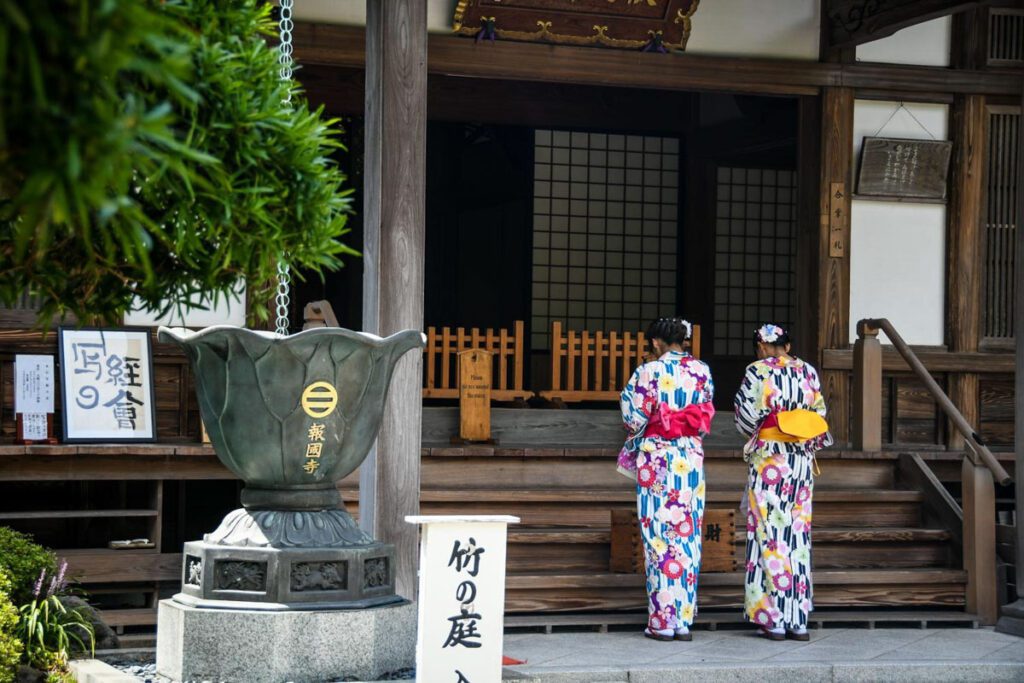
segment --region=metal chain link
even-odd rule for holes
[[[280,13],[279,28],[280,32],[279,55],[278,59],[280,67],[279,74],[282,81],[288,82],[284,100],[285,104],[290,103],[290,82],[293,72],[293,59],[292,32],[294,27],[293,18],[293,0],[280,0],[279,7]],[[290,284],[291,280],[289,265],[283,260],[277,264],[278,283],[276,293],[276,333],[283,336],[288,335],[290,326]]]

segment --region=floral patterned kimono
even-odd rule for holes
[[[710,402],[713,396],[713,384],[707,365],[686,353],[670,351],[658,360],[644,364],[636,370],[621,395],[621,410],[627,431],[638,449],[636,461],[637,470],[638,514],[645,551],[646,587],[649,599],[649,629],[656,630],[689,628],[695,615],[697,583],[701,557],[701,528],[705,497],[702,441],[700,436],[687,436],[671,439],[643,436],[649,421],[661,403],[676,411],[689,405]]]
[[[811,558],[811,532],[814,453],[832,442],[828,432],[800,443],[761,439],[759,432],[770,417],[784,411],[807,409],[825,417],[826,409],[816,369],[798,358],[770,358],[750,364],[735,399],[735,419],[738,430],[750,439],[744,451],[749,465],[747,496],[748,509],[747,518],[745,615],[748,620],[766,629],[805,630],[812,605]]]

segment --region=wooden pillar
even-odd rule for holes
[[[1017,296],[1014,305],[1014,323],[1016,364],[1015,371],[1015,461],[1016,535],[1016,582],[1017,600],[1003,607],[997,630],[1024,636],[1024,520],[1021,515],[1024,510],[1024,294],[1024,248],[1024,115],[1021,116],[1018,140],[1018,156],[1016,232],[1015,275]],[[1024,113],[1024,88],[1021,94],[1021,106]]]
[[[850,207],[853,136],[853,89],[844,87],[824,88],[822,99],[822,153],[820,193],[817,304],[819,315],[817,334],[817,346],[821,353],[827,349],[845,349],[849,347],[850,269]],[[820,374],[824,394],[828,405],[831,430],[839,445],[849,440],[849,383],[847,372],[822,370]]]
[[[794,324],[796,354],[809,359],[820,359],[820,350],[817,332],[819,323],[817,292],[819,248],[819,218],[821,169],[822,114],[820,98],[816,96],[800,96],[798,104],[798,151],[797,192],[798,212],[796,250],[796,314]]]
[[[963,538],[964,569],[967,573],[966,606],[967,611],[976,614],[985,625],[996,623],[999,607],[997,598],[996,579],[995,496],[992,472],[982,463],[975,463],[971,456],[964,457],[962,466]]]
[[[363,326],[366,331],[384,335],[423,327],[427,49],[426,3],[421,0],[367,0],[366,45],[366,99],[364,189],[364,271]],[[415,598],[418,529],[404,521],[405,516],[419,514],[421,427],[421,353],[407,353],[396,368],[376,448],[360,469],[360,517],[363,528],[396,547],[396,591],[407,598]]]
[[[948,284],[946,312],[947,342],[952,353],[977,352],[980,336],[982,297],[982,207],[984,174],[986,109],[984,96],[957,96],[952,111],[952,129],[953,149],[950,201],[947,217],[948,228],[947,249],[947,280]],[[950,373],[948,390],[950,398],[969,424],[977,430],[979,422],[979,377],[972,373]],[[947,428],[948,444],[951,449],[964,449],[964,437],[950,424]]]
[[[853,449],[859,451],[881,451],[882,423],[882,354],[878,334],[879,330],[861,322],[858,326],[858,337],[854,347],[853,432],[851,438]]]

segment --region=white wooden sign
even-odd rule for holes
[[[21,439],[32,441],[43,441],[49,437],[47,415],[54,413],[54,357],[49,355],[36,355],[18,354],[15,358],[15,412],[22,415],[22,430]]]
[[[409,516],[405,521],[422,526],[419,580],[418,635],[415,680],[427,683],[500,683],[502,676],[502,654],[507,524],[520,522],[515,516]]]

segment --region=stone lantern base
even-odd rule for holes
[[[173,600],[163,600],[159,605],[158,620],[157,673],[174,681],[214,681],[256,683],[316,683],[340,679],[376,680],[387,673],[415,666],[416,606],[408,601],[369,609],[345,610],[302,610],[276,611],[233,609],[209,609],[185,605]]]

